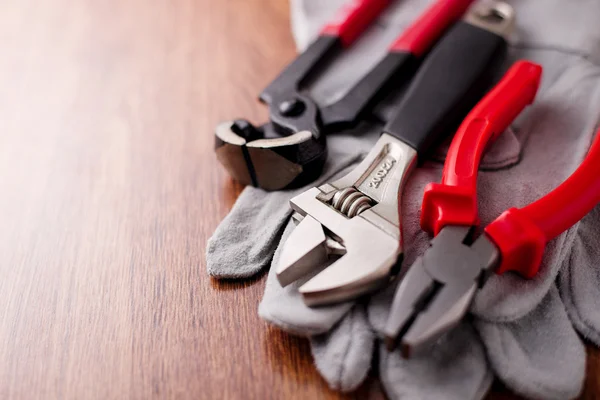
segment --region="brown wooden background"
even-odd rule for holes
[[[255,314],[264,284],[264,276],[247,283],[217,283],[206,277],[203,253],[206,240],[231,207],[241,187],[231,182],[217,164],[212,149],[214,125],[221,120],[242,115],[259,122],[267,113],[254,99],[257,93],[295,53],[289,30],[288,5],[285,0],[37,0],[3,0],[0,4],[0,399],[235,398],[343,398],[328,389],[313,368],[307,343],[267,327]],[[596,374],[599,356],[591,356],[586,400],[600,395]],[[370,379],[354,397],[383,397],[375,379]],[[513,398],[497,384],[490,399]]]

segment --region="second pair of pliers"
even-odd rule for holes
[[[326,264],[330,256],[342,256],[333,263],[299,287],[305,303],[311,306],[328,304],[352,299],[370,292],[388,283],[399,272],[403,251],[399,208],[401,204],[403,187],[419,159],[424,161],[430,149],[448,135],[454,132],[454,128],[477,102],[487,86],[486,77],[494,65],[498,63],[506,47],[505,37],[513,27],[514,11],[505,3],[481,3],[470,9],[463,20],[452,27],[427,56],[376,144],[359,166],[344,177],[311,189],[293,198],[290,203],[294,211],[293,218],[298,224],[284,245],[279,264],[275,266],[278,279],[283,286],[306,277]]]
[[[523,208],[512,208],[506,211],[484,229],[482,234],[475,238],[475,229],[479,223],[477,208],[477,192],[476,183],[479,163],[485,149],[493,139],[503,132],[524,107],[533,101],[539,84],[542,67],[528,62],[519,62],[511,68],[501,83],[469,115],[455,136],[446,159],[441,183],[430,184],[425,190],[422,206],[421,227],[435,236],[427,250],[410,268],[397,289],[385,330],[388,346],[393,347],[399,340],[403,356],[408,357],[425,349],[447,331],[456,326],[467,312],[478,289],[482,287],[493,272],[501,274],[507,271],[514,271],[531,279],[538,271],[546,243],[580,220],[600,202],[600,176],[597,172],[600,165],[600,137],[596,138],[584,161],[568,179],[547,195]]]
[[[307,184],[319,176],[327,156],[325,134],[352,127],[393,88],[397,87],[401,80],[407,80],[411,77],[417,63],[430,49],[451,25],[459,20],[474,0],[438,0],[392,44],[386,56],[365,76],[339,100],[332,104],[321,107],[303,90],[306,82],[316,77],[338,53],[351,45],[391,2],[390,0],[360,0],[349,2],[332,22],[324,27],[319,37],[282,72],[260,95],[260,100],[269,105],[270,121],[257,128],[244,119],[222,123],[217,127],[215,143],[217,158],[233,178],[245,184],[256,186],[268,190],[277,190]]]

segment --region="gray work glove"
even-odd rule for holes
[[[594,274],[594,261],[600,257],[594,240],[599,214],[593,211],[589,216],[548,245],[540,274],[529,282],[511,274],[490,279],[473,304],[473,324],[466,322],[441,340],[427,356],[409,360],[400,359],[398,352],[388,353],[376,340],[376,332],[383,328],[394,290],[393,286],[364,301],[314,309],[305,307],[294,285],[281,289],[273,271],[269,274],[265,294],[259,310],[262,317],[283,329],[309,337],[317,368],[333,388],[350,391],[362,382],[371,364],[373,351],[379,351],[381,380],[389,396],[396,398],[449,398],[472,399],[482,397],[490,384],[493,372],[515,391],[530,397],[563,399],[576,396],[581,388],[585,365],[584,349],[567,316],[583,334],[598,343],[599,317],[594,313],[598,274]],[[593,21],[585,22],[600,11],[600,3],[586,3],[573,6],[557,1],[530,0],[513,4],[517,11],[518,41],[512,52],[513,58],[527,58],[544,65],[543,84],[535,105],[520,118],[513,130],[504,133],[486,155],[479,178],[481,224],[486,224],[508,207],[525,205],[545,194],[568,176],[578,166],[588,147],[600,112],[600,68],[596,64],[600,49]],[[291,230],[288,200],[302,190],[268,193],[248,187],[209,242],[207,257],[209,273],[217,277],[230,278],[251,276],[278,259],[278,251],[273,255],[282,235],[284,241]],[[407,266],[424,250],[429,237],[418,227],[418,215],[424,184],[440,180],[441,164],[430,163],[415,171],[405,190],[402,206]],[[382,127],[366,123],[356,129],[362,136],[350,134],[331,136],[328,141],[330,156],[322,179],[327,180],[346,171],[368,152]],[[387,43],[428,5],[426,1],[406,0],[397,5],[355,49],[358,53],[378,47],[383,52]],[[300,44],[306,44],[321,24],[341,2],[293,1],[295,34]],[[361,61],[375,58],[374,56],[354,57],[356,68],[334,69],[313,91],[316,98],[334,98],[356,78],[356,71],[367,71]],[[565,303],[559,298],[555,279],[560,270],[560,291]]]

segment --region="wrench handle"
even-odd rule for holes
[[[501,80],[477,105],[468,115],[459,128],[454,137],[447,154],[441,183],[431,183],[425,188],[420,222],[422,229],[434,235],[438,234],[442,228],[448,225],[467,226],[478,226],[477,191],[476,183],[479,165],[485,150],[510,124],[522,111],[525,107],[533,102],[540,84],[543,67],[527,61],[518,61],[510,68]]]
[[[501,254],[501,261],[495,272],[500,274],[510,270],[515,271],[526,277],[531,278],[536,274],[539,268],[546,243],[579,221],[600,202],[600,175],[598,171],[600,164],[600,128],[586,157],[573,174],[559,186],[542,198],[521,209],[513,208],[506,211],[484,229],[488,236],[497,246]]]
[[[497,32],[482,26],[476,26],[470,21],[477,16],[471,10],[463,20],[455,24],[434,48],[424,61],[407,91],[394,116],[384,128],[384,132],[401,140],[416,150],[421,161],[425,158],[431,147],[441,141],[450,131],[449,127],[462,120],[483,94],[488,71],[493,64],[497,63],[504,52],[507,44],[504,36],[508,31]],[[507,27],[511,24],[502,24]]]

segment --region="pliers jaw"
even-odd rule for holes
[[[471,245],[472,227],[456,226],[445,226],[431,242],[431,246],[415,262],[404,277],[396,293],[385,330],[386,344],[391,351],[400,341],[402,354],[407,358],[419,353],[433,343],[446,332],[457,325],[467,312],[477,289],[482,286],[498,262],[499,254],[495,245],[483,234]]]
[[[302,186],[318,177],[327,158],[327,150],[325,136],[321,134],[318,109],[310,99],[298,96],[276,102],[281,110],[271,110],[271,121],[258,128],[245,120],[228,121],[218,125],[215,134],[215,149],[217,158],[234,179],[244,184],[262,188],[266,190],[277,190]]]
[[[306,304],[312,306],[328,304],[349,300],[370,292],[388,283],[398,273],[402,252],[400,226],[397,197],[416,162],[416,151],[409,146],[391,136],[384,134],[360,165],[341,179],[309,190],[293,198],[290,202],[299,223],[284,245],[277,271],[279,282],[285,286],[319,269],[334,256],[342,256],[299,288]]]

